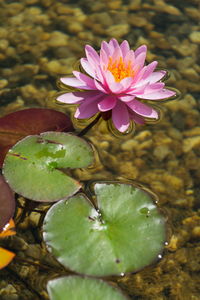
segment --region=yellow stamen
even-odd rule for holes
[[[113,58],[111,57],[109,57],[109,61],[108,63],[107,70],[109,70],[112,74],[114,77],[116,82],[118,82],[127,77],[132,77],[134,76],[134,72],[132,69],[131,65],[131,61],[129,61],[126,65],[125,62],[124,63],[123,58],[121,57],[117,60],[113,61]]]

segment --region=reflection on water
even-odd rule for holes
[[[58,90],[56,82],[60,75],[69,75],[78,59],[83,56],[84,48],[86,43],[98,49],[102,41],[114,37],[120,41],[127,39],[134,50],[143,43],[148,46],[147,61],[158,60],[160,69],[168,69],[170,73],[167,85],[180,90],[182,95],[181,100],[161,104],[163,115],[159,123],[136,126],[134,134],[118,138],[109,132],[105,122],[99,123],[87,136],[98,150],[103,166],[99,163],[95,168],[87,171],[78,170],[76,175],[84,180],[101,178],[110,179],[122,178],[134,180],[148,187],[159,196],[159,205],[167,211],[171,233],[163,258],[153,265],[135,274],[127,275],[115,280],[123,290],[134,299],[148,300],[165,299],[197,300],[200,296],[198,273],[200,269],[199,259],[200,255],[199,240],[200,236],[199,223],[199,200],[200,160],[199,156],[200,136],[200,117],[199,113],[200,79],[199,51],[200,41],[200,26],[199,1],[195,0],[181,1],[134,0],[94,1],[89,0],[71,1],[37,0],[10,1],[0,0],[0,111],[1,115],[27,107],[46,107],[64,111],[74,112],[75,107],[70,108],[56,104],[53,100]],[[18,235],[8,242],[11,250],[15,251],[18,257],[24,257],[24,263],[17,260],[6,269],[0,272],[0,296],[9,295],[16,295],[15,299],[40,299],[42,294],[45,300],[46,269],[50,277],[63,275],[63,270],[45,251],[41,246],[41,237],[37,230],[38,217],[33,213],[18,227]],[[54,275],[49,265],[55,267]]]

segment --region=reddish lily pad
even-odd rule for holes
[[[15,201],[14,194],[7,183],[2,175],[0,175],[0,232],[13,216],[14,215],[15,207]]]
[[[61,112],[56,111],[52,109],[36,108],[30,108],[11,113],[1,118],[0,119],[0,166],[1,168],[6,154],[9,149],[18,141],[26,136],[31,135],[37,134],[48,131],[59,131],[70,132],[74,130],[72,123],[69,117],[65,114]]]

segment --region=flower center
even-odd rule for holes
[[[126,64],[124,62],[122,57],[121,57],[117,60],[113,61],[113,59],[114,58],[110,57],[109,58],[107,69],[108,70],[111,72],[114,77],[116,82],[118,82],[127,77],[132,77],[134,76],[134,72],[132,69],[131,65],[131,61],[127,61],[129,62]]]

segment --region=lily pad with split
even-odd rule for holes
[[[77,192],[81,188],[81,184],[67,174],[67,169],[81,168],[88,167],[93,161],[93,151],[91,146],[84,140],[74,135],[62,132],[47,132],[37,135],[29,136],[20,141],[10,149],[6,156],[3,167],[3,173],[10,187],[17,193],[27,198],[37,201],[45,201],[49,202],[67,198]]]
[[[44,221],[43,230],[43,236],[49,250],[58,260],[62,264],[66,267],[78,273],[96,276],[121,275],[128,272],[134,272],[148,265],[157,259],[162,252],[166,238],[165,225],[165,220],[154,201],[152,194],[131,184],[127,184],[118,182],[98,182],[93,185],[94,192],[96,197],[96,203],[95,207],[85,194],[78,194],[72,197],[67,201],[63,200],[53,205],[48,211]]]

